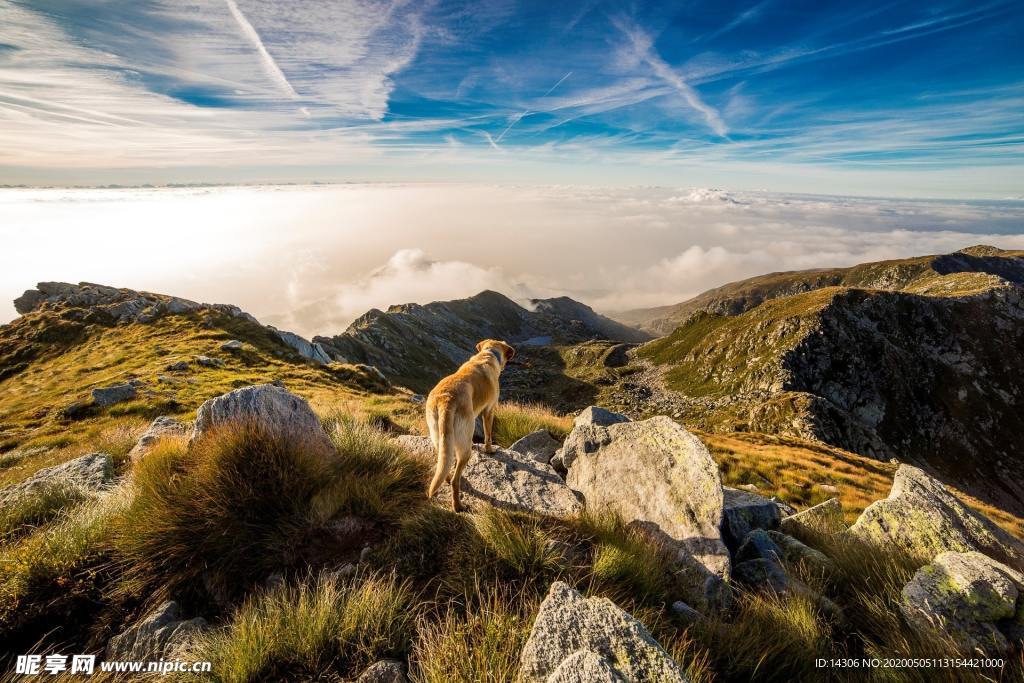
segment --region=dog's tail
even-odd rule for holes
[[[437,461],[435,473],[428,489],[428,498],[432,498],[446,476],[453,459],[454,444],[450,441],[456,412],[447,400],[441,399],[437,405]]]

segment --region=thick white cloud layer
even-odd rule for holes
[[[1007,248],[1024,248],[1024,202],[919,201],[746,193],[684,188],[505,187],[472,185],[344,185],[340,186],[135,190],[2,190],[0,200],[0,321],[15,317],[11,299],[40,280],[88,281],[175,294],[199,300],[235,303],[268,322],[306,334],[335,334],[368,309],[468,296],[487,288],[501,291],[515,299],[566,294],[604,311],[677,303],[704,290],[734,280],[771,271],[849,265],[861,262],[952,251],[980,242]]]

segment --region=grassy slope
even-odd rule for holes
[[[754,484],[761,495],[775,496],[801,510],[837,496],[843,506],[845,521],[850,525],[869,504],[888,496],[897,465],[879,461],[825,445],[791,437],[739,432],[727,434],[696,432],[720,465],[724,484],[731,486]],[[1024,519],[998,509],[955,489],[954,493],[964,502],[1018,537],[1024,538]]]
[[[104,450],[117,458],[124,455],[154,416],[165,414],[191,419],[196,408],[207,399],[244,385],[276,381],[324,408],[341,405],[362,411],[411,414],[412,406],[403,395],[376,395],[366,390],[378,388],[370,377],[352,366],[319,366],[306,361],[278,342],[266,329],[245,320],[216,313],[166,316],[150,324],[107,326],[96,324],[87,326],[68,348],[44,351],[23,370],[0,381],[0,452],[0,486],[22,480],[36,470],[86,452]],[[89,400],[91,389],[124,382],[134,378],[142,381],[136,400],[102,408],[90,408],[82,419],[67,420],[60,411],[74,401]],[[224,361],[223,367],[202,367],[193,362],[198,354]],[[245,341],[242,351],[220,351],[221,344],[232,339]],[[165,367],[182,359],[191,363],[188,372],[170,372]],[[18,321],[19,326],[29,326],[41,316],[36,313]],[[9,342],[18,330],[8,326],[1,331]]]

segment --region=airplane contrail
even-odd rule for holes
[[[288,96],[293,99],[299,99],[299,96],[264,45],[258,33],[242,12],[238,6],[236,0],[226,0],[228,8],[244,35],[259,53],[265,70],[270,78],[275,81]]]
[[[508,126],[501,132],[497,139],[491,140],[492,146],[497,147],[497,145],[511,128],[523,118],[535,112],[526,110],[512,119]],[[550,88],[544,94],[542,97],[546,97],[550,94],[569,77],[571,76],[573,72],[569,71]]]

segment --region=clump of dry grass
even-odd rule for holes
[[[334,424],[331,434],[338,452],[326,458],[321,449],[298,434],[269,430],[258,424],[241,422],[221,427],[185,448],[181,442],[163,441],[134,468],[135,497],[130,510],[119,521],[111,542],[125,566],[126,585],[135,589],[213,598],[220,603],[236,598],[272,574],[303,566],[331,534],[325,529],[331,520],[344,515],[364,516],[387,524],[425,501],[422,494],[426,475],[423,465],[392,444],[382,433],[362,423],[350,422]]]
[[[537,430],[544,429],[557,439],[563,439],[572,428],[572,418],[555,412],[540,404],[505,401],[499,403],[495,414],[494,439],[497,444],[503,447],[509,447],[517,440]]]

